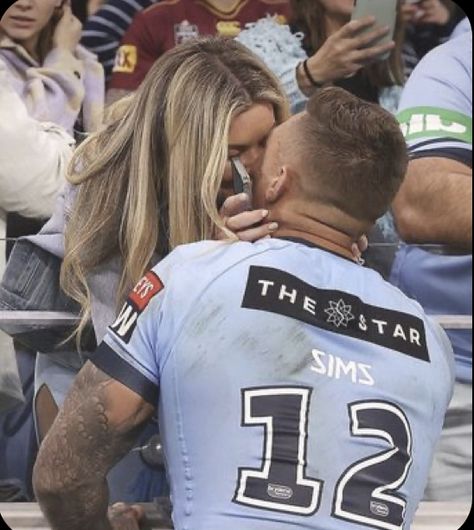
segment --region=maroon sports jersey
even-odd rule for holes
[[[181,43],[198,36],[220,35],[234,38],[248,22],[254,22],[268,14],[279,16],[283,23],[289,18],[290,10],[287,0],[236,0],[234,8],[227,12],[221,11],[214,7],[209,0],[162,0],[162,1],[137,14],[123,39],[118,51],[111,81],[110,88],[133,90],[137,88],[156,59],[168,50]]]

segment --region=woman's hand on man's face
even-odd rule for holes
[[[263,238],[268,237],[277,230],[278,224],[274,222],[266,222],[269,212],[263,209],[251,210],[250,198],[244,193],[236,195],[232,195],[225,200],[220,210],[220,214],[224,222],[226,228],[235,234],[239,240],[244,241],[253,242]],[[221,230],[217,235],[216,239],[226,239],[227,235]]]

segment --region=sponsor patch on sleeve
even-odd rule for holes
[[[129,342],[137,323],[138,318],[142,312],[146,309],[153,297],[157,295],[165,287],[160,278],[153,272],[149,270],[143,278],[141,278],[129,295],[122,309],[115,322],[112,324],[111,329],[125,344]]]
[[[133,45],[123,45],[119,47],[117,52],[113,69],[113,72],[120,73],[134,73],[137,63],[137,47]]]
[[[456,111],[433,107],[415,107],[403,111],[397,115],[401,128],[407,142],[412,142],[419,139],[438,138],[449,139],[472,145],[472,118]]]

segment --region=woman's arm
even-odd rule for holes
[[[0,62],[0,139],[0,209],[10,212],[16,212],[28,217],[47,218],[52,214],[56,197],[63,186],[66,169],[72,154],[74,140],[59,127],[52,124],[38,122],[29,116],[25,104],[10,86],[4,64]]]

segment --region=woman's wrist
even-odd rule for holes
[[[311,58],[298,64],[296,71],[296,76],[298,85],[301,91],[306,95],[310,95],[316,90],[325,86],[326,80],[322,76],[317,69],[312,66],[310,62]]]

